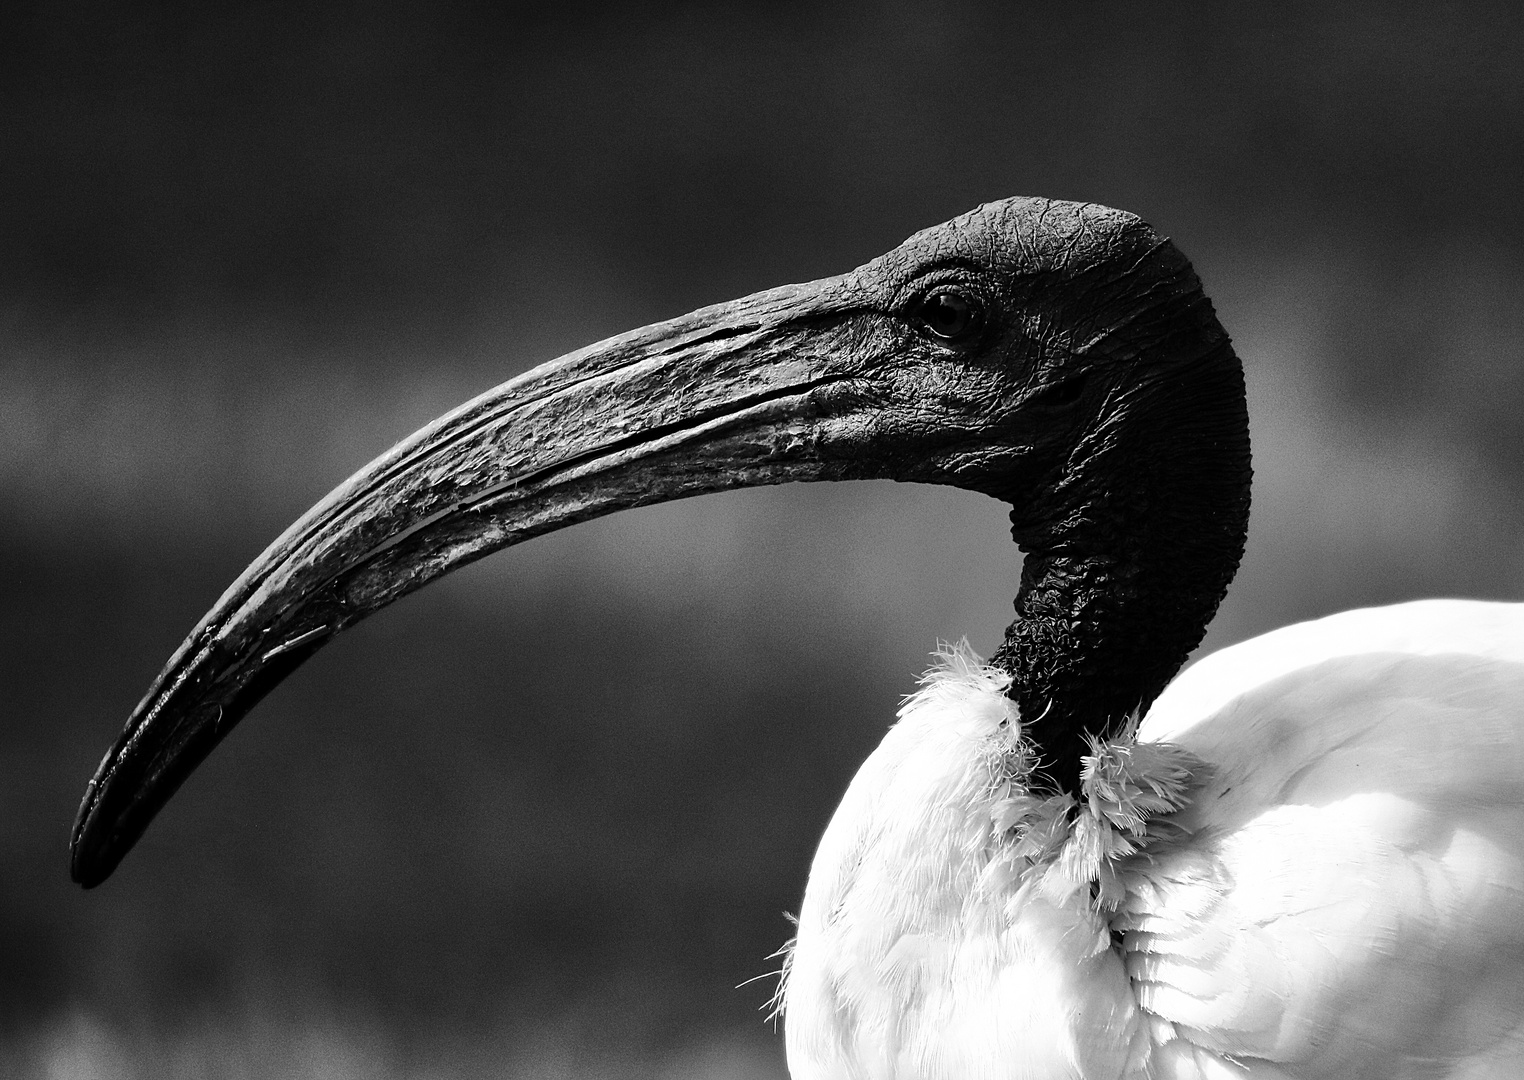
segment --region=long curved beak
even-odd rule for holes
[[[618,510],[733,487],[864,475],[862,461],[830,453],[821,428],[863,402],[864,386],[855,367],[846,277],[765,292],[616,337],[526,373],[428,425],[358,472],[290,527],[237,579],[176,652],[136,709],[87,788],[71,837],[72,879],[89,889],[107,878],[186,777],[263,696],[341,630],[452,569],[527,538]]]

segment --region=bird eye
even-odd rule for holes
[[[967,337],[978,330],[983,320],[983,309],[977,300],[963,293],[947,289],[943,289],[928,294],[920,304],[917,315],[929,332],[938,339],[949,341]]]

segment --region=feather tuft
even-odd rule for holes
[[[1145,857],[1162,843],[1181,840],[1186,833],[1170,816],[1190,803],[1210,778],[1211,768],[1197,756],[1174,744],[1136,741],[1137,719],[1136,714],[1115,740],[1090,739],[1091,753],[1083,758],[1080,805],[1067,840],[1042,880],[1043,893],[1056,898],[1088,885],[1096,908],[1115,911],[1122,903],[1131,884],[1129,860]]]

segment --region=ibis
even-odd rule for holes
[[[843,275],[767,291],[614,337],[527,372],[429,424],[347,480],[288,529],[236,580],[173,655],[90,780],[72,835],[72,877],[88,889],[104,881],[190,772],[268,691],[345,628],[450,570],[508,545],[616,510],[754,484],[873,478],[952,485],[1005,501],[1024,556],[1011,628],[988,659],[948,646],[847,789],[814,857],[781,992],[789,1067],[796,1080],[1142,1080],[1309,1078],[1452,1080],[1524,1076],[1524,605],[1438,600],[1347,613],[1287,628],[1219,652],[1178,674],[1221,601],[1244,552],[1252,462],[1242,365],[1186,257],[1136,216],[1099,205],[1016,197],[976,208]]]

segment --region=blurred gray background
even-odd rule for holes
[[[67,829],[90,771],[163,661],[248,560],[329,487],[435,414],[531,365],[612,333],[776,284],[840,272],[983,200],[1024,193],[1099,201],[1138,211],[1191,255],[1248,367],[1258,476],[1249,555],[1206,647],[1349,606],[1444,594],[1518,599],[1524,590],[1524,9],[1518,5],[868,4],[651,5],[621,17],[599,5],[427,3],[131,5],[8,2],[0,18],[0,1074],[58,1077],[781,1076],[781,1041],[762,1018],[776,963],[819,831],[940,637],[992,649],[1009,614],[1019,566],[999,505],[974,494],[882,484],[749,491],[635,512],[536,541],[463,571],[348,633],[273,694],[185,788],[112,881],[89,895],[67,883]]]

